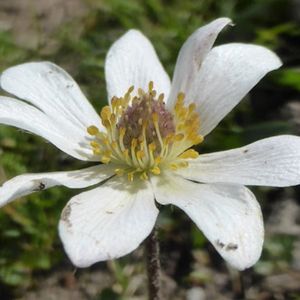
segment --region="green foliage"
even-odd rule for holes
[[[283,271],[289,269],[289,264],[292,258],[293,245],[295,240],[295,237],[284,235],[275,235],[265,240],[263,253],[262,257],[255,267],[256,273],[263,275],[268,275],[277,272]]]
[[[300,91],[300,69],[290,68],[286,68],[282,70],[281,70],[278,75],[277,80],[278,83],[285,87],[287,87]]]
[[[9,66],[26,59],[28,57],[27,52],[27,51],[19,47],[18,47],[14,44],[12,36],[7,32],[4,32],[0,31],[0,68],[1,70]]]

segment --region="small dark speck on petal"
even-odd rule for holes
[[[38,182],[36,186],[33,190],[33,191],[37,192],[35,191],[40,191],[44,190],[46,186],[44,182],[43,184],[42,180],[41,182]]]
[[[233,243],[230,243],[226,246],[225,250],[228,251],[234,251],[238,249],[238,245]]]
[[[216,240],[215,242],[217,246],[221,248],[221,249],[224,248],[225,244],[220,241],[221,240]]]

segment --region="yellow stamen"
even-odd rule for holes
[[[101,162],[105,164],[108,164],[111,160],[111,158],[107,156],[102,156],[101,158]]]
[[[180,92],[177,96],[176,101],[172,112],[167,109],[164,103],[164,94],[157,95],[153,81],[150,81],[148,85],[148,91],[138,88],[136,89],[137,95],[131,95],[134,90],[134,86],[129,87],[123,97],[112,97],[110,106],[103,107],[100,114],[101,119],[106,131],[102,132],[94,125],[88,127],[87,131],[92,138],[90,146],[94,154],[98,156],[100,161],[106,164],[110,163],[115,165],[115,174],[119,176],[126,175],[130,182],[137,178],[144,180],[148,180],[150,176],[159,176],[165,167],[174,170],[187,167],[189,159],[194,159],[199,156],[198,152],[190,148],[204,141],[202,136],[198,134],[200,127],[200,118],[194,103],[187,105],[184,104],[185,94]]]
[[[149,92],[153,91],[154,84],[153,81],[150,81],[148,85]]]
[[[115,174],[119,176],[120,176],[124,175],[125,171],[126,170],[118,168],[114,170]]]
[[[157,167],[155,167],[150,170],[153,174],[158,175],[162,172],[161,171],[160,168],[156,166]]]
[[[131,183],[133,181],[134,177],[134,172],[129,172],[128,175],[128,179]]]
[[[180,155],[178,157],[182,159],[194,159],[198,157],[199,155],[200,154],[196,151],[192,149],[190,149],[184,152]]]
[[[87,129],[87,132],[91,135],[93,136],[98,134],[99,132],[98,128],[96,126],[92,125],[93,126],[89,126]]]
[[[148,180],[149,177],[148,176],[146,172],[143,172],[140,177],[142,180]]]

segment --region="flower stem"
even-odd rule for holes
[[[160,269],[159,250],[159,246],[157,234],[157,229],[155,226],[151,233],[148,237],[145,243],[146,255],[147,264],[148,284],[148,299],[151,300],[159,300],[161,299],[160,290]]]

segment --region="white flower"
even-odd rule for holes
[[[46,62],[22,64],[4,71],[1,77],[1,88],[19,98],[0,97],[0,122],[26,130],[41,136],[69,155],[81,160],[95,161],[95,166],[76,171],[30,174],[18,176],[6,182],[0,189],[0,205],[4,205],[15,199],[36,191],[59,185],[75,188],[83,188],[104,182],[97,187],[73,197],[63,210],[59,226],[59,232],[67,254],[76,266],[85,267],[99,261],[120,257],[134,250],[150,233],[155,223],[158,213],[155,203],[176,205],[186,212],[207,237],[224,259],[240,270],[252,266],[260,257],[264,236],[263,221],[260,207],[254,196],[244,185],[290,186],[300,184],[300,138],[293,136],[281,136],[265,139],[241,148],[199,156],[191,147],[200,143],[265,74],[281,66],[279,58],[272,52],[261,46],[237,43],[223,45],[211,48],[218,34],[231,21],[226,18],[220,18],[199,29],[189,37],[180,51],[171,84],[149,40],[138,31],[132,29],[113,44],[106,58],[105,70],[108,90],[109,106],[103,108],[100,119],[71,77],[56,65]]]

